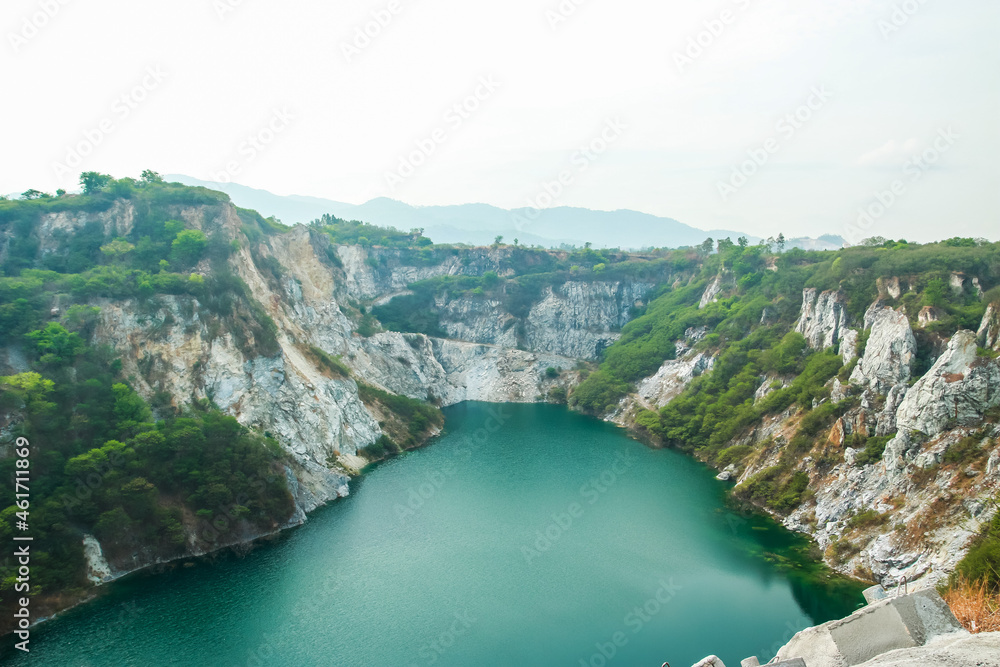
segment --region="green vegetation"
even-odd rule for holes
[[[856,449],[860,449],[855,459],[855,465],[860,467],[881,461],[886,446],[895,436],[895,434],[877,437],[866,437],[856,434],[852,436],[850,446]]]
[[[953,576],[953,582],[962,577],[968,581],[985,581],[990,589],[995,593],[1000,593],[1000,513],[996,513],[992,521],[985,525],[968,553],[958,565]]]
[[[988,449],[984,449],[981,445],[985,434],[979,433],[964,438],[960,441],[947,449],[943,457],[943,463],[947,465],[966,465],[984,457],[988,454]]]
[[[426,440],[429,433],[442,427],[444,422],[443,416],[439,409],[427,403],[396,394],[392,394],[359,381],[358,386],[359,397],[366,405],[375,406],[378,411],[386,415],[388,419],[380,424],[397,447],[383,447],[381,453],[373,458],[381,458],[386,455],[390,456],[401,451],[419,446]],[[380,443],[376,443],[367,450],[374,455]]]
[[[664,251],[661,255],[640,258],[616,251],[596,251],[589,248],[561,253],[518,247],[505,247],[500,268],[505,277],[492,270],[480,275],[442,276],[417,282],[408,287],[414,294],[397,297],[388,303],[371,309],[373,314],[387,330],[427,334],[431,336],[446,337],[436,303],[440,299],[450,300],[461,298],[495,301],[507,312],[517,318],[526,318],[532,308],[542,297],[547,288],[557,288],[569,280],[584,281],[629,279],[657,284],[676,271],[693,267],[695,263],[689,251]],[[598,271],[578,269],[580,265],[606,267]],[[465,260],[472,261],[471,255],[466,254]],[[456,249],[450,248],[446,252],[457,253]]]
[[[889,519],[889,515],[880,513],[873,509],[867,509],[852,516],[847,523],[848,528],[852,530],[861,530],[884,525]]]
[[[30,525],[33,533],[32,589],[34,594],[72,594],[88,586],[83,572],[82,533],[97,534],[110,561],[125,563],[138,548],[163,559],[182,553],[189,536],[207,548],[236,541],[235,529],[273,530],[292,514],[292,500],[285,486],[281,449],[275,442],[248,430],[204,401],[178,412],[167,411],[156,421],[148,405],[120,375],[121,363],[105,348],[88,348],[81,334],[94,313],[78,307],[70,319],[81,329],[74,332],[55,322],[22,336],[33,370],[0,379],[0,408],[25,415],[14,435],[26,437],[32,448]],[[16,507],[13,485],[3,485],[0,496],[0,539],[10,541]],[[15,575],[13,565],[0,566],[0,605],[10,602]],[[13,479],[16,459],[0,459],[0,478]]]
[[[335,376],[346,378],[350,378],[351,374],[350,369],[342,362],[340,358],[328,354],[319,348],[314,346],[307,347],[307,353],[319,367],[326,370]]]
[[[953,292],[948,280],[953,270],[977,276],[986,288],[1000,283],[1000,245],[963,238],[925,246],[877,239],[865,245],[834,252],[791,251],[775,255],[768,246],[720,241],[717,255],[705,254],[684,280],[660,289],[643,312],[623,329],[621,339],[606,351],[602,364],[571,394],[570,403],[587,412],[601,415],[613,410],[639,379],[653,374],[665,361],[676,357],[675,343],[692,330],[706,332],[689,342],[698,350],[716,355],[714,369],[692,381],[683,393],[658,412],[643,410],[637,416],[637,425],[657,441],[695,454],[722,467],[745,460],[753,452],[745,447],[731,448],[732,440],[769,416],[792,410],[801,414],[798,432],[783,448],[780,463],[753,478],[734,491],[742,500],[786,513],[804,500],[807,479],[803,473],[794,471],[794,463],[824,439],[832,423],[857,402],[852,397],[836,405],[829,400],[828,381],[839,375],[845,383],[857,362],[845,366],[836,349],[810,350],[803,337],[790,331],[800,312],[802,289],[842,290],[849,311],[857,322],[878,294],[878,279],[900,276],[910,289],[897,302],[914,321],[922,307],[933,304],[945,315],[924,334],[915,366],[927,365],[934,342],[962,327],[976,329],[985,307],[968,280],[963,292]],[[891,436],[854,439],[851,445],[861,450],[855,464],[862,466],[879,460]],[[700,299],[710,281],[719,277],[722,288],[716,301],[700,308]],[[953,457],[972,456],[969,442],[954,450]],[[836,457],[820,453],[816,465],[829,465]],[[773,383],[767,395],[757,398],[762,383]],[[864,331],[859,339],[862,351],[870,332]]]

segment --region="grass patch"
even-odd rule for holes
[[[890,517],[886,514],[882,514],[873,509],[868,509],[856,514],[849,519],[847,523],[848,528],[852,530],[861,530],[884,525]]]
[[[319,348],[315,346],[310,346],[304,350],[306,353],[318,367],[336,376],[347,378],[351,378],[351,370],[336,356],[330,355]]]
[[[990,587],[985,580],[972,581],[960,576],[956,581],[951,584],[942,596],[952,612],[967,631],[974,634],[984,632],[1000,632],[1000,593]]]

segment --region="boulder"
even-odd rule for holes
[[[898,429],[914,430],[932,436],[944,431],[950,422],[962,426],[976,425],[982,419],[986,411],[1000,404],[1000,365],[997,361],[978,355],[976,335],[969,331],[959,331],[950,340],[947,348],[931,369],[906,394],[897,412],[896,419]]]

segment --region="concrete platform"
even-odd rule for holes
[[[851,667],[864,664],[877,657],[892,651],[922,647],[942,637],[965,638],[970,637],[935,590],[927,589],[905,596],[878,601],[843,619],[806,629],[798,633],[778,653],[776,660],[804,659],[806,667]]]

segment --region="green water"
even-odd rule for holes
[[[4,665],[285,666],[564,665],[685,666],[715,652],[729,665],[756,654],[764,661],[798,629],[848,613],[861,602],[858,586],[820,580],[800,555],[805,543],[765,519],[744,519],[723,509],[724,487],[707,468],[676,452],[649,450],[612,426],[551,406],[499,406],[471,403],[447,409],[447,434],[427,448],[375,468],[353,486],[353,496],[315,513],[306,525],[242,558],[229,556],[156,575],[138,575],[112,585],[103,597],[33,630],[30,657],[4,646]]]

